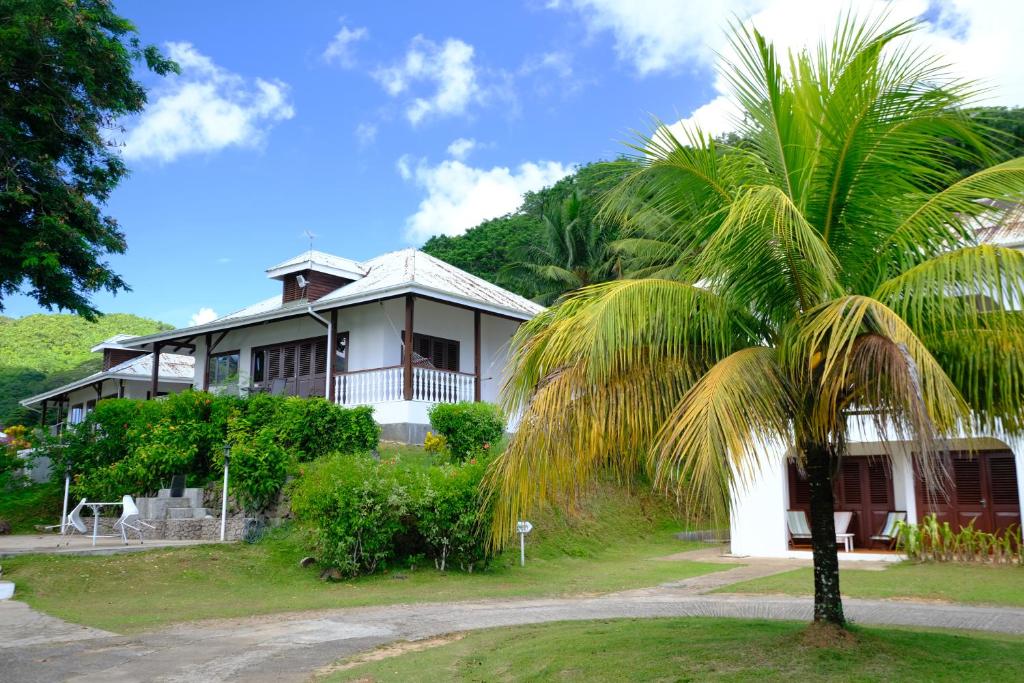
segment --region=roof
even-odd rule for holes
[[[129,349],[132,347],[125,346],[122,342],[135,338],[138,335],[134,335],[121,333],[114,336],[101,342],[90,349],[93,352],[98,352],[107,349]]]
[[[357,279],[365,275],[365,270],[360,263],[346,258],[314,250],[309,250],[267,269],[268,277],[276,278],[309,269],[336,275],[348,279]]]
[[[149,381],[152,373],[152,353],[128,360],[105,371],[96,372],[76,381],[20,401],[21,405],[27,407],[74,390],[108,379],[143,380]],[[173,383],[192,383],[194,379],[194,357],[176,354],[161,354],[159,368],[159,381]]]
[[[407,249],[388,253],[360,263],[318,252],[308,252],[268,269],[268,273],[285,271],[289,268],[304,269],[304,259],[312,253],[316,259],[324,256],[354,264],[362,273],[359,278],[338,288],[312,303],[304,299],[285,302],[277,295],[203,324],[133,338],[129,344],[130,348],[143,348],[156,342],[186,338],[246,325],[277,320],[348,305],[352,305],[410,293],[428,296],[503,316],[527,320],[544,310],[542,306],[418,250]]]
[[[480,304],[520,318],[528,319],[544,310],[542,306],[418,250],[408,249],[385,254],[362,263],[368,273],[361,279],[348,284],[323,297],[316,302],[316,307],[343,302],[371,299],[378,295],[406,289],[420,290],[471,305]]]
[[[1001,246],[1016,248],[1024,248],[1024,204],[1010,204],[987,202],[993,204],[993,210],[983,215],[979,219],[982,225],[977,230],[978,239],[983,242]]]

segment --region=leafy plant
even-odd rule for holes
[[[503,413],[498,406],[484,402],[461,402],[452,404],[440,403],[433,406],[428,413],[431,425],[436,432],[445,438],[451,457],[457,461],[463,461],[473,455],[486,453],[503,438],[506,424]]]
[[[909,558],[917,561],[1002,563],[1024,565],[1022,554],[1022,534],[1020,525],[1010,525],[999,533],[984,532],[975,528],[973,520],[955,532],[948,522],[939,523],[935,514],[924,516],[918,525],[902,521],[898,523],[898,546]]]

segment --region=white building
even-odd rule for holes
[[[312,250],[266,269],[267,276],[281,283],[281,294],[205,324],[134,338],[123,343],[130,348],[163,358],[167,354],[186,354],[196,359],[193,383],[197,389],[246,393],[259,392],[303,396],[322,396],[342,406],[372,405],[385,439],[421,443],[429,424],[426,412],[433,403],[496,399],[503,380],[508,343],[520,324],[543,310],[539,305],[417,250],[407,249],[360,262]],[[413,342],[408,348],[403,341],[411,336]]]
[[[880,441],[872,426],[851,423],[849,454],[843,461],[835,488],[836,510],[854,512],[849,531],[854,533],[854,549],[870,548],[869,537],[880,532],[889,511],[906,512],[908,522],[917,523],[924,515],[933,513],[956,529],[974,520],[975,528],[991,531],[1021,524],[1021,504],[1024,494],[1024,440],[995,433],[982,438],[954,440],[950,445],[946,496],[929,495],[915,470],[909,444]],[[739,556],[809,556],[809,550],[795,550],[790,543],[786,514],[787,510],[809,510],[808,488],[786,451],[781,450],[766,457],[767,466],[759,469],[747,487],[735,490],[730,520],[732,553]],[[978,232],[983,241],[1017,249],[1024,249],[1024,207],[1018,207],[1000,225]]]
[[[55,415],[58,428],[64,424],[78,424],[93,409],[99,400],[110,398],[126,398],[143,399],[179,392],[192,386],[194,373],[194,358],[178,354],[162,354],[155,378],[152,357],[147,353],[125,345],[134,336],[120,334],[96,345],[90,351],[103,354],[102,369],[81,379],[20,401],[21,406],[40,409],[42,424],[49,424],[48,418]]]

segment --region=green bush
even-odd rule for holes
[[[296,520],[306,532],[310,548],[322,564],[335,567],[348,576],[371,573],[379,569],[427,555],[441,571],[455,566],[471,571],[486,564],[486,533],[490,518],[489,508],[483,510],[480,483],[486,466],[483,461],[472,458],[464,464],[433,467],[426,471],[406,469],[393,461],[379,462],[365,455],[336,455],[306,465],[291,489],[291,504]]]
[[[483,402],[462,402],[453,404],[438,403],[429,410],[429,417],[432,429],[446,438],[448,448],[454,460],[463,461],[472,456],[481,455],[502,439],[506,424],[504,416],[496,405]]]
[[[74,473],[73,495],[99,499],[115,499],[124,494],[145,495],[167,485],[173,474],[186,474],[189,485],[200,486],[221,475],[224,442],[230,442],[234,456],[230,489],[247,509],[258,510],[273,500],[283,483],[290,463],[313,459],[339,447],[359,452],[375,448],[380,434],[369,408],[343,409],[322,399],[305,399],[261,394],[248,398],[187,391],[156,401],[113,399],[101,401],[83,422],[63,434],[60,445],[52,441],[42,448],[53,460],[55,477],[63,474],[65,462],[70,462]]]

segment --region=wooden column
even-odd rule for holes
[[[151,386],[150,399],[154,399],[157,397],[159,376],[159,371],[161,347],[161,343],[154,343],[152,358]]]
[[[404,382],[403,393],[404,400],[408,401],[413,399],[413,367],[412,363],[413,353],[414,301],[413,294],[407,294],[405,301],[405,324],[403,344],[403,378]]]
[[[45,398],[42,402],[42,407],[40,421],[40,427],[46,427],[47,407],[48,402]]]
[[[59,435],[63,429],[64,409],[64,402],[62,398],[58,398],[57,403],[57,415],[56,426],[57,434]]]
[[[474,373],[475,377],[474,388],[474,401],[479,402],[481,399],[481,314],[479,310],[474,310]]]
[[[118,383],[118,398],[124,398],[124,380],[119,378]]]
[[[211,333],[206,333],[205,337],[204,354],[202,373],[202,391],[207,392],[209,389],[209,363],[211,351],[212,336]]]
[[[328,328],[326,370],[327,375],[326,379],[327,385],[327,399],[333,404],[336,400],[335,374],[337,345],[337,309],[330,311],[329,325]]]

